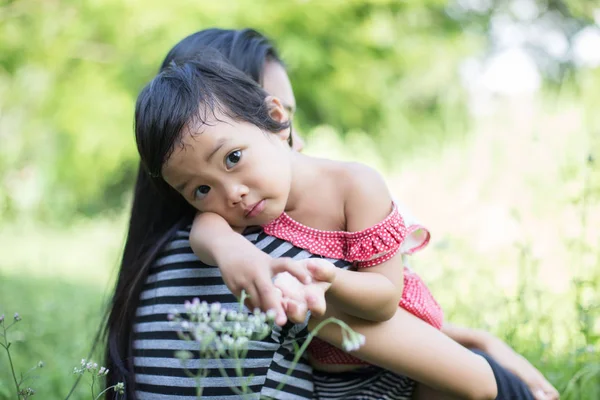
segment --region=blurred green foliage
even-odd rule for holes
[[[435,229],[435,243],[420,266],[450,321],[491,330],[532,361],[557,386],[566,399],[597,399],[600,393],[598,345],[600,336],[600,257],[597,244],[600,215],[600,68],[578,68],[570,59],[553,56],[535,43],[524,43],[536,60],[545,80],[541,96],[513,104],[516,123],[499,111],[490,116],[484,128],[468,114],[468,93],[459,79],[460,64],[467,58],[481,59],[499,49],[494,30],[501,18],[520,21],[525,28],[537,21],[563,33],[570,47],[576,34],[599,18],[597,0],[313,0],[194,0],[177,0],[167,3],[155,0],[0,0],[0,314],[18,311],[24,316],[15,337],[15,363],[23,370],[43,359],[47,365],[33,385],[44,398],[63,398],[75,379],[69,372],[87,354],[101,317],[102,290],[119,261],[126,214],[120,213],[130,193],[138,160],[133,138],[133,107],[138,91],[155,74],[166,52],[187,34],[210,27],[236,28],[253,27],[273,38],[289,69],[299,106],[297,127],[314,136],[308,141],[321,156],[338,157],[344,151],[379,168],[392,167],[416,150],[432,150],[395,174],[408,172],[401,183],[417,182],[411,190],[412,204],[424,203],[420,216]],[[485,226],[519,244],[518,260],[513,249],[477,248],[477,234],[457,226]],[[501,204],[517,208],[522,216],[517,234],[482,212]],[[540,282],[540,276],[557,274],[548,258],[568,267],[567,289],[553,293]],[[0,399],[12,398],[5,360],[0,356]],[[515,293],[502,289],[499,277],[517,268]],[[542,262],[529,245],[543,243],[550,232],[549,256]],[[476,134],[456,147],[447,141],[459,139],[468,132]],[[73,398],[89,398],[85,383]],[[118,219],[95,216],[115,209]],[[543,109],[538,113],[525,109],[532,104]],[[46,222],[59,222],[61,226],[48,228]],[[535,5],[535,12],[517,5]],[[447,208],[448,215],[434,211]]]
[[[354,1],[213,1],[183,0],[166,3],[155,0],[17,0],[0,2],[0,214],[0,219],[26,215],[41,220],[67,221],[77,215],[94,215],[106,210],[122,208],[133,182],[137,159],[132,130],[133,105],[138,91],[155,73],[167,50],[183,37],[195,31],[214,26],[230,28],[254,27],[274,39],[289,67],[300,108],[298,124],[306,131],[320,124],[330,125],[342,136],[350,132],[372,135],[385,162],[398,161],[398,149],[410,149],[466,130],[465,94],[458,78],[457,67],[466,56],[480,54],[486,49],[490,19],[510,2],[498,1],[386,0]],[[540,13],[556,12],[570,22],[569,34],[590,20],[594,0],[560,1],[538,0]]]
[[[98,288],[93,286],[41,279],[17,278],[3,276],[0,280],[0,290],[11,295],[11,303],[19,312],[22,320],[9,331],[8,338],[11,343],[11,355],[18,378],[40,361],[44,362],[44,368],[33,371],[25,382],[24,387],[32,387],[38,394],[33,398],[50,399],[64,399],[76,382],[77,377],[73,373],[74,367],[79,367],[81,358],[87,358],[90,353],[91,344],[100,324],[102,294]],[[0,357],[0,399],[16,399],[15,390],[6,354],[2,347]],[[90,387],[86,379],[76,389],[74,399],[90,399]],[[7,325],[12,322],[14,313],[3,308],[1,313],[6,313]],[[97,350],[94,354],[95,360],[101,360],[101,353]],[[69,293],[69,296],[57,296],[58,292]]]

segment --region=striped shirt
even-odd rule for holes
[[[189,243],[189,229],[178,231],[157,257],[142,290],[134,322],[134,334],[133,341],[136,394],[139,400],[190,400],[199,398],[217,400],[249,399],[338,400],[377,400],[381,399],[402,400],[411,398],[415,382],[371,365],[360,370],[337,374],[313,371],[305,357],[289,372],[295,355],[295,346],[299,346],[308,334],[306,323],[296,325],[289,323],[283,327],[275,327],[270,335],[261,341],[250,341],[246,358],[242,360],[201,358],[194,343],[180,339],[177,333],[177,327],[168,321],[168,314],[174,311],[184,314],[184,302],[195,297],[208,303],[220,302],[223,308],[238,309],[239,303],[226,286],[217,267],[204,264],[194,255]],[[272,257],[289,257],[297,260],[317,257],[289,243],[261,232],[246,235],[247,239]],[[175,356],[175,351],[188,350],[195,356],[184,363]],[[341,268],[349,268],[350,263],[340,260],[326,259]],[[243,396],[234,391],[241,388],[243,381],[251,393]],[[204,376],[199,381],[188,374],[198,375],[200,370]],[[203,388],[201,394],[196,390],[199,385]],[[241,366],[241,375],[236,372]]]
[[[295,343],[304,339],[308,334],[306,323],[296,325],[289,323],[283,327],[276,327],[269,336],[261,341],[250,341],[248,354],[244,360],[200,358],[196,350],[198,345],[178,338],[177,327],[168,321],[168,314],[175,310],[184,314],[184,302],[197,297],[209,303],[218,302],[225,308],[238,308],[239,304],[224,283],[217,267],[206,265],[199,261],[189,247],[189,229],[179,231],[160,253],[150,271],[141,294],[134,324],[134,363],[137,395],[140,400],[185,400],[197,398],[197,379],[188,376],[188,372],[197,375],[199,369],[207,375],[201,379],[202,398],[224,400],[241,398],[230,387],[240,388],[242,382],[248,382],[248,387],[254,394],[244,397],[250,399],[265,398],[299,400],[313,398],[312,369],[305,358],[301,359],[286,380],[285,375],[291,366],[295,353]],[[316,257],[305,251],[261,232],[245,236],[258,247],[273,257],[290,257],[296,259]],[[190,350],[195,356],[184,364],[173,355],[179,350]],[[236,362],[242,367],[242,377],[236,375]],[[340,267],[348,267],[344,261],[330,260]],[[276,389],[282,381],[286,385],[280,390]]]

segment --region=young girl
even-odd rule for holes
[[[260,223],[267,234],[287,241],[314,254],[333,259],[341,259],[348,262],[344,267],[355,266],[359,271],[329,268],[330,264],[308,264],[314,279],[332,283],[327,292],[327,299],[346,314],[372,321],[386,321],[393,316],[399,304],[414,315],[438,329],[442,328],[443,316],[441,309],[417,274],[402,266],[401,253],[410,254],[426,246],[429,240],[429,233],[419,225],[406,226],[384,183],[377,173],[361,165],[322,160],[290,152],[292,175],[289,195],[283,213],[273,220],[271,216],[256,222],[266,210],[269,199],[253,199],[248,192],[248,204],[243,205],[245,222],[251,225]],[[205,211],[198,214],[194,222],[190,238],[191,247],[202,261],[213,264],[218,258],[224,275],[228,273],[243,274],[254,266],[247,263],[250,257],[262,259],[262,252],[234,231],[226,219],[226,210],[219,215]],[[314,366],[322,370],[333,371],[347,370],[363,362],[317,339],[308,348]],[[194,195],[198,205],[224,200],[216,195],[209,199],[212,188],[201,186],[202,196]],[[238,188],[241,192],[232,191],[231,203],[246,203],[246,191],[250,192],[250,188]],[[245,150],[236,150],[225,156],[236,159],[235,168],[240,168]],[[239,232],[247,226],[235,225]],[[343,209],[343,213],[331,213]],[[311,190],[297,190],[304,187]]]
[[[140,93],[136,109],[136,139],[142,160],[149,172],[162,178],[202,213],[195,225],[204,224],[203,230],[212,229],[210,238],[197,237],[194,230],[194,245],[201,254],[205,245],[216,262],[235,258],[230,246],[234,229],[238,232],[249,226],[260,225],[292,242],[328,257],[342,258],[360,262],[365,269],[361,273],[328,267],[326,263],[314,263],[310,269],[313,274],[329,283],[328,300],[334,310],[364,319],[384,321],[397,314],[405,279],[398,250],[411,231],[405,226],[380,176],[363,166],[310,158],[291,151],[287,143],[290,132],[287,114],[279,101],[271,97],[241,73],[211,54],[212,61],[190,62],[162,73]],[[417,379],[424,374],[446,378],[446,388],[466,397],[493,398],[497,390],[488,364],[478,357],[461,357],[459,346],[441,334],[435,334],[409,318],[405,322],[405,331],[394,332],[397,340],[404,341],[399,354],[391,349],[382,361],[368,355],[363,357],[397,372],[411,372]],[[406,289],[412,289],[414,298],[403,296],[413,313],[433,324],[441,324],[441,311],[417,276],[408,275]],[[406,365],[415,362],[402,357],[412,351],[422,353],[429,362],[432,351],[440,351],[438,365],[428,364],[426,372],[407,371]],[[457,390],[457,382],[468,376],[477,380],[476,390],[468,393]],[[381,354],[385,342],[366,344],[369,354]],[[335,352],[320,360],[324,364],[339,361]],[[407,383],[396,380],[390,392]],[[239,252],[249,255],[250,247]],[[355,365],[356,360],[340,360]],[[442,360],[458,357],[451,362]]]
[[[443,316],[441,309],[417,274],[402,267],[401,246],[405,253],[412,253],[424,247],[429,242],[429,234],[421,225],[406,226],[382,178],[374,171],[362,165],[319,159],[291,151],[285,144],[291,134],[291,128],[278,131],[279,141],[285,145],[260,157],[261,152],[274,149],[267,139],[247,144],[237,139],[243,134],[231,126],[218,124],[201,128],[203,137],[214,136],[217,140],[202,164],[192,157],[190,168],[203,168],[202,175],[172,173],[174,185],[200,212],[195,219],[190,237],[191,247],[203,262],[220,265],[225,281],[228,274],[243,275],[255,268],[248,259],[262,259],[263,253],[237,233],[252,225],[261,225],[266,233],[287,241],[314,254],[333,259],[341,259],[353,264],[360,272],[330,268],[323,263],[309,265],[314,278],[331,283],[327,293],[329,301],[343,312],[369,321],[387,321],[394,315],[399,305],[438,329],[442,328]],[[363,362],[323,342],[316,340],[308,349],[314,366],[331,371],[345,370]],[[277,98],[267,97],[264,104],[271,120],[289,125],[287,114]],[[250,290],[250,297],[259,296],[259,292]],[[259,139],[265,139],[257,129]]]

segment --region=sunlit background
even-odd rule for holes
[[[273,39],[288,66],[299,106],[296,124],[308,140],[307,153],[326,157],[362,161],[383,171],[393,192],[433,233],[432,245],[412,260],[453,322],[494,332],[531,360],[568,399],[600,399],[600,159],[600,4],[595,0],[423,0],[324,1],[74,0],[0,0],[0,314],[19,312],[24,319],[12,333],[14,360],[19,370],[27,370],[41,359],[46,365],[31,384],[42,399],[64,398],[74,381],[72,370],[89,351],[117,271],[137,163],[132,127],[134,102],[139,89],[155,74],[167,50],[184,36],[207,27],[256,28]],[[0,352],[0,399],[14,398],[5,355]],[[89,397],[84,387],[74,398]]]

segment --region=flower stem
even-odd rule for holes
[[[101,396],[108,391],[116,387],[117,386],[116,384],[109,387],[108,387],[98,394],[99,395],[95,397],[94,400],[96,400],[100,399]]]
[[[287,381],[287,379],[295,368],[300,359],[306,350],[308,346],[312,340],[325,325],[332,323],[339,325],[344,333],[348,330],[352,330],[347,324],[342,321],[334,317],[330,317],[320,322],[312,331],[311,331],[302,345],[296,354],[291,365],[286,372],[285,376],[276,388],[275,390],[278,391],[282,389],[285,385]]]
[[[20,393],[20,386],[17,380],[16,374],[15,372],[13,363],[9,348],[10,344],[7,340],[6,335],[7,329],[3,321],[2,323],[3,331],[4,331],[3,335],[4,343],[0,343],[4,349],[5,349],[7,354],[12,375],[15,384],[17,395],[17,400],[21,399],[20,398],[19,391]]]
[[[225,370],[223,364],[222,364],[220,359],[217,354],[214,360],[216,361],[219,371],[229,386],[232,391],[236,394],[241,396],[245,396],[247,394],[246,392],[241,390],[235,385],[234,385],[229,376]]]
[[[91,390],[91,394],[92,400],[95,400],[96,398],[94,394],[95,377],[96,376],[92,374]]]
[[[10,350],[6,347],[3,346],[6,350],[9,361],[10,367],[11,367],[11,371],[15,385],[17,393],[17,399],[19,399],[19,393],[20,389],[19,384],[17,381],[16,376],[14,369],[13,362],[11,357]]]

